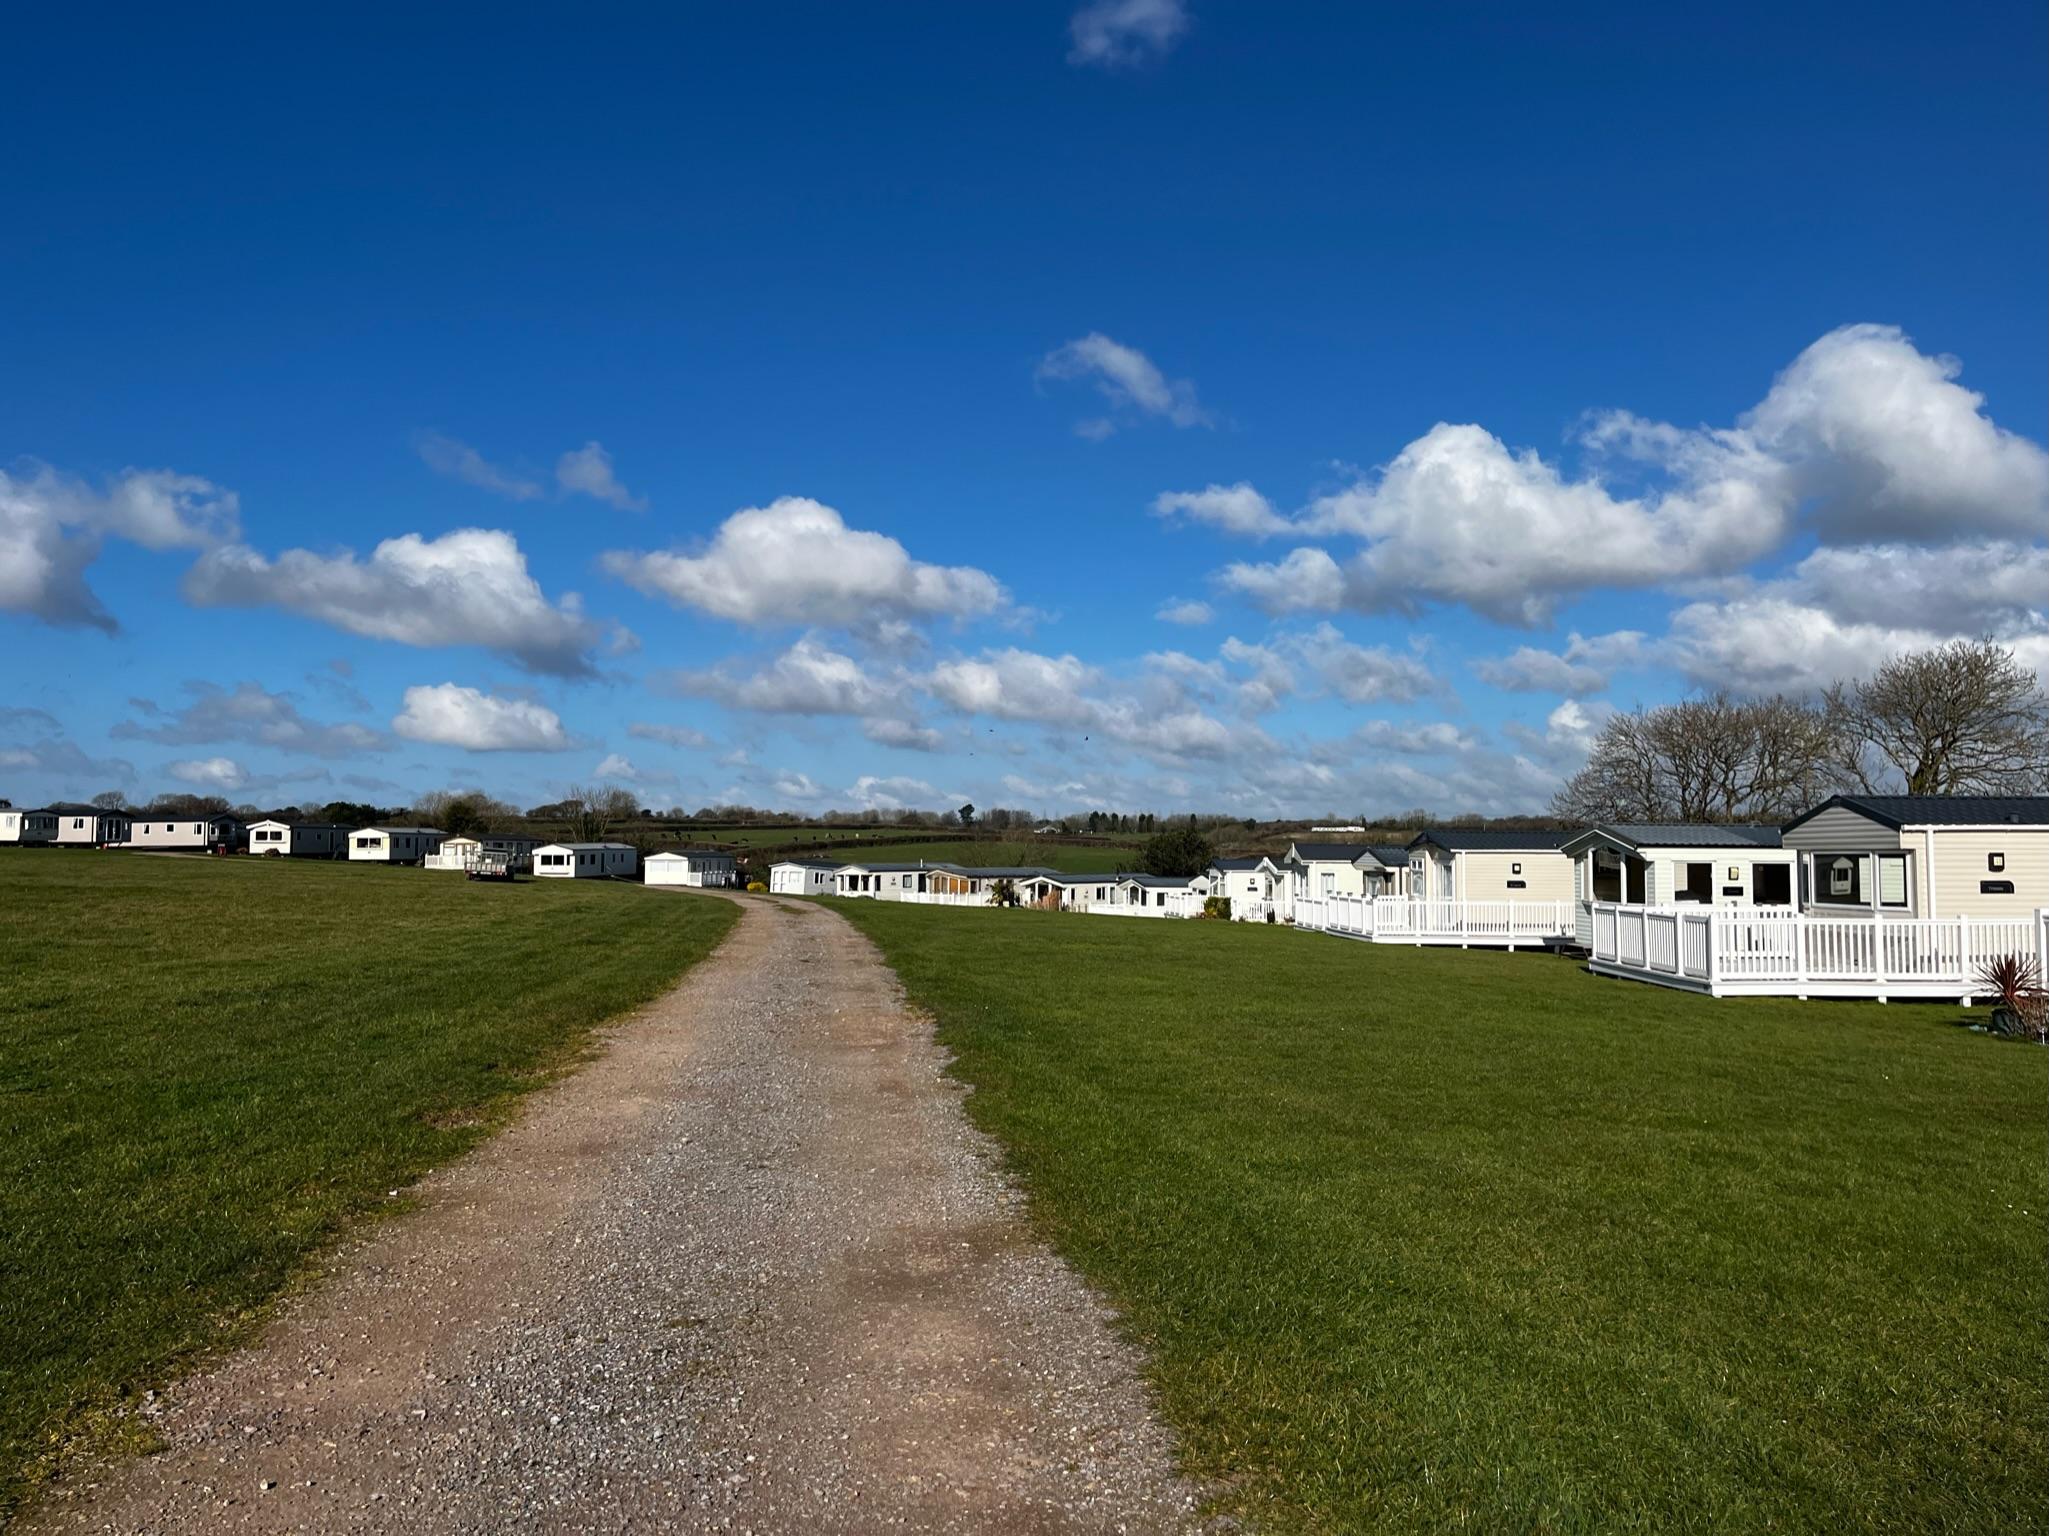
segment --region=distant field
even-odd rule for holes
[[[1156,1384],[1194,1465],[1265,1530],[2041,1531],[2049,1520],[2049,1274],[2044,1265],[2049,1052],[1967,1033],[1955,1007],[1710,999],[1594,977],[1553,956],[1371,946],[1273,928],[849,902],[838,909],[875,939],[954,1052],[973,1116],[1006,1146],[1047,1234],[1109,1296],[1152,1351]]]
[[[575,881],[480,885],[451,874],[342,865],[0,848],[0,1520],[61,1443],[116,1432],[109,1413],[195,1353],[220,1346],[348,1218],[476,1141],[513,1101],[572,1057],[590,1026],[656,996],[719,941],[737,915],[730,903]]]

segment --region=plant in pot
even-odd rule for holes
[[[2022,954],[2006,954],[1982,962],[1977,976],[1981,989],[1997,998],[1992,1019],[1992,1031],[1998,1035],[2049,1044],[2049,991],[2044,990],[2040,968],[2033,957]]]

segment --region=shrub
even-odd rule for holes
[[[1207,919],[1229,920],[1231,916],[1231,898],[1224,896],[1210,896],[1203,899],[1202,916]]]
[[[1020,896],[1014,880],[1004,877],[993,882],[988,895],[988,904],[998,907],[1016,907],[1020,905]]]
[[[745,889],[749,892],[759,894],[767,893],[768,887],[766,883],[757,880],[748,882]]]
[[[1995,957],[1982,963],[1977,974],[1980,988],[2000,999],[1993,1016],[1993,1031],[2002,1035],[2049,1044],[2049,993],[2044,990],[2039,967],[2034,957],[2018,953]]]

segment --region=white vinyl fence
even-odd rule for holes
[[[2032,917],[1990,919],[1966,917],[1815,916],[1788,909],[1645,907],[1596,902],[1592,907],[1594,926],[1592,965],[1596,971],[1727,995],[1956,997],[1968,1002],[1978,987],[1977,974],[1986,961],[2019,952],[2049,965],[2049,908]]]
[[[1333,895],[1299,898],[1295,905],[1294,919],[1296,927],[1393,943],[1475,945],[1510,948],[1541,945],[1574,933],[1574,907],[1570,901],[1452,900],[1391,896]]]

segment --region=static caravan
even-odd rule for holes
[[[261,856],[339,858],[347,855],[350,829],[341,825],[292,823],[271,819],[252,822],[248,829],[248,852]]]
[[[1561,851],[1565,842],[1578,834],[1570,832],[1478,829],[1428,829],[1409,844],[1410,897],[1435,901],[1572,901],[1574,893],[1574,863]]]
[[[652,885],[672,885],[703,888],[725,888],[737,885],[737,859],[732,853],[705,849],[681,849],[660,852],[650,856],[646,862],[645,883]]]
[[[631,878],[638,870],[638,858],[635,848],[625,844],[605,842],[601,843],[556,843],[541,845],[533,853],[533,872],[536,877],[567,878]]]
[[[15,845],[24,846],[47,843],[55,839],[58,823],[58,816],[49,809],[21,810],[8,808],[0,810],[0,845]]]
[[[1061,872],[1048,871],[1030,877],[1019,883],[1020,901],[1027,905],[1048,903],[1049,898],[1057,898],[1059,905],[1079,908],[1109,905],[1117,900],[1121,876],[1116,874]]]
[[[1230,898],[1233,920],[1263,921],[1270,911],[1278,918],[1280,906],[1285,902],[1289,877],[1274,861],[1264,856],[1217,858],[1208,872],[1211,894]]]
[[[355,829],[349,836],[348,858],[353,861],[416,865],[439,850],[447,835],[439,829],[414,827],[364,827]]]
[[[1289,894],[1294,899],[1368,895],[1365,869],[1358,861],[1371,852],[1364,843],[1319,842],[1299,841],[1293,843],[1279,862],[1289,877]]]
[[[136,817],[132,823],[127,846],[137,849],[186,850],[232,849],[241,845],[245,835],[243,824],[233,817],[225,814],[199,817],[160,818],[145,813]]]
[[[90,805],[59,803],[45,809],[56,818],[57,824],[50,841],[57,846],[92,847],[116,846],[126,842],[131,820],[126,813],[105,811]]]
[[[1207,894],[1208,883],[1205,877],[1185,877],[1132,873],[1118,875],[1118,904],[1150,915],[1183,916],[1199,915],[1201,899]]]
[[[769,887],[772,894],[817,895],[832,894],[838,866],[828,861],[816,860],[792,860],[773,863],[769,873]]]
[[[1894,796],[1838,795],[1785,826],[1781,841],[1798,861],[1799,906],[1809,915],[1838,917],[1871,914],[1941,918],[2023,918],[2049,906],[2049,796]]]
[[[1604,824],[1576,833],[1561,849],[1574,862],[1574,890],[1577,906],[1576,935],[1580,943],[1591,948],[1594,935],[1593,902],[1660,907],[1694,905],[1790,907],[1793,903],[1795,854],[1783,848],[1778,827],[1701,824]]]
[[[929,890],[933,867],[920,863],[844,864],[835,871],[833,893],[840,896],[860,896],[878,899],[900,899],[907,894],[923,894]]]

